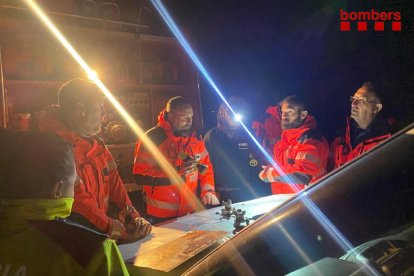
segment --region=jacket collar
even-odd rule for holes
[[[182,138],[187,138],[185,137],[183,137],[174,135],[171,124],[167,121],[166,116],[167,116],[167,112],[165,109],[161,111],[158,116],[158,123],[157,125],[162,128],[165,132],[168,138],[174,141],[177,141],[181,139]],[[195,131],[191,131],[189,135],[187,137],[192,137],[195,135]]]
[[[291,143],[300,138],[304,132],[310,129],[314,129],[317,127],[317,123],[314,117],[310,115],[308,115],[304,122],[297,128],[284,130],[282,132],[282,140],[285,141],[290,144]]]
[[[369,126],[365,130],[359,129],[357,124],[354,120],[347,116],[347,122],[345,138],[345,143],[352,148],[363,142],[371,140],[378,137],[382,138],[390,135],[390,131],[389,126],[384,118],[378,113],[373,119]]]
[[[53,220],[57,218],[64,218],[70,215],[71,210],[74,199],[72,198],[61,198],[59,199],[0,199],[0,217],[3,222],[8,221],[9,224],[12,221],[16,223],[27,219],[32,220]]]

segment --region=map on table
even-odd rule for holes
[[[220,239],[226,236],[228,232],[222,231],[209,231],[198,230],[189,232],[185,235],[175,240],[169,242],[152,250],[148,251],[143,254],[139,254],[135,259],[134,266],[145,267],[166,272],[170,271],[184,262],[215,243]]]

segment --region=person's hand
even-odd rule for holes
[[[215,194],[211,192],[206,192],[202,197],[202,202],[206,205],[218,205],[219,203],[219,201]]]
[[[267,182],[272,182],[273,178],[272,175],[274,168],[271,166],[262,166],[262,171],[259,173],[259,177],[262,181]]]
[[[110,227],[108,235],[111,239],[117,240],[122,237],[123,233],[125,232],[125,228],[123,223],[119,220],[118,220],[115,219],[110,221]]]
[[[126,226],[126,228],[122,236],[122,241],[127,243],[131,243],[136,241],[146,236],[151,233],[152,229],[152,225],[146,220],[140,217],[130,221]]]
[[[119,212],[118,217],[118,219],[125,225],[129,223],[129,221],[134,219],[140,217],[140,215],[133,206],[127,205]]]

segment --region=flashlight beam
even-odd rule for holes
[[[227,106],[235,117],[236,113],[225,98],[197,56],[168,12],[160,0],[151,0],[152,3],[182,46],[199,70],[204,76],[211,86],[216,92],[217,94]],[[317,220],[346,252],[353,249],[352,245],[323,213],[307,196],[306,190],[301,194],[301,198],[311,213]],[[243,122],[240,122],[246,132],[275,169],[281,174],[284,174],[282,170],[256,139]],[[297,191],[299,191],[297,187],[290,178],[289,181],[288,179],[289,185]],[[375,270],[368,266],[368,268],[372,273],[376,274]]]
[[[96,73],[88,65],[70,43],[48,17],[34,0],[23,0],[25,3],[51,32],[55,37],[87,74],[88,78],[96,84],[101,91],[118,111],[134,132],[143,142],[150,153],[155,156],[158,163],[171,180],[171,183],[176,183],[176,185],[181,186],[185,184],[180,176],[175,169],[147,136],[125,109],[116,99],[113,95],[100,79]],[[201,202],[197,199],[195,195],[190,194],[190,200],[196,203],[197,207],[201,209],[204,207]]]

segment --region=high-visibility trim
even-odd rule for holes
[[[151,198],[146,195],[145,200],[147,204],[147,211],[146,209],[147,214],[155,217],[162,218],[167,218],[176,217],[178,216],[179,206],[178,204],[174,204],[163,201],[161,201]]]
[[[310,181],[312,177],[311,175],[300,172],[295,172],[297,173],[288,174],[277,177],[277,180],[271,182],[275,182],[276,181],[288,184],[292,182],[296,184],[300,184],[305,185],[309,184]]]
[[[147,204],[147,206],[153,206],[162,209],[173,210],[177,211],[179,209],[180,205],[178,204],[162,201],[152,198],[147,195],[145,198],[145,200]]]
[[[295,160],[307,160],[316,164],[317,164],[319,167],[321,163],[321,159],[318,156],[311,154],[303,152],[299,152],[296,157]]]
[[[135,176],[134,174],[135,181],[137,185],[148,186],[165,186],[170,185],[172,184],[169,178],[155,177],[145,175],[137,174]]]

